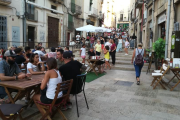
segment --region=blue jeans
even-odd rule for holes
[[[136,65],[134,61],[134,65],[136,73],[136,78],[139,78],[141,73],[142,68],[144,64],[143,62],[143,65]]]
[[[94,43],[90,43],[91,48],[93,48]]]

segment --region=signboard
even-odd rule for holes
[[[20,28],[16,26],[12,26],[12,45],[20,46]]]
[[[162,23],[162,22],[166,21],[166,16],[167,15],[163,14],[159,16],[158,19],[158,24]]]
[[[172,35],[171,40],[171,49],[175,49],[175,35],[176,34]]]

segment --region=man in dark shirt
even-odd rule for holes
[[[89,58],[90,60],[92,56],[95,56],[95,53],[93,48],[89,48],[91,49],[88,51]]]
[[[25,62],[27,62],[24,56],[23,57],[22,49],[20,48],[18,48],[14,50],[17,56],[15,57],[15,61],[17,64],[21,64]]]
[[[11,51],[13,50],[9,50],[4,53],[4,57],[2,58],[5,58],[1,61],[0,62],[0,81],[8,81],[13,80],[24,79],[26,76],[24,73],[22,73],[18,66],[15,62],[15,59],[16,55]],[[6,94],[4,87],[0,86],[0,98],[5,98],[3,97],[7,96],[7,92]],[[27,75],[27,77],[30,77],[28,73]]]
[[[25,53],[27,58],[30,59],[32,52],[31,54],[31,50],[30,47],[26,46],[25,49]]]

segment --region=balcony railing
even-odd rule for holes
[[[36,21],[38,21],[38,10],[34,10],[34,13],[31,13],[27,11],[27,16],[25,17],[29,20]]]
[[[0,0],[0,4],[4,5],[8,5],[11,4],[12,0]]]
[[[143,0],[136,0],[135,7],[137,8],[141,8],[143,4]]]
[[[81,6],[77,5],[74,3],[70,3],[70,11],[75,15],[81,15],[82,13],[82,11]]]
[[[70,21],[68,21],[68,29],[71,31],[73,31],[74,27],[74,22]]]
[[[96,8],[92,8],[89,14],[89,16],[94,17],[98,17],[98,10]]]
[[[49,0],[54,2],[56,3],[63,4],[64,4],[64,0]]]

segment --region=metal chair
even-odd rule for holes
[[[22,110],[23,105],[17,104],[1,104],[0,107],[0,117],[4,120],[16,120],[19,115],[20,120],[24,120],[23,119],[21,115],[21,113],[23,109]]]
[[[76,87],[76,91],[74,95],[75,95],[76,102],[77,114],[79,118],[79,113],[77,99],[77,94],[81,93],[82,91],[83,93],[88,110],[89,108],[86,97],[84,89],[85,87],[86,76],[87,72],[85,74],[77,75]]]

